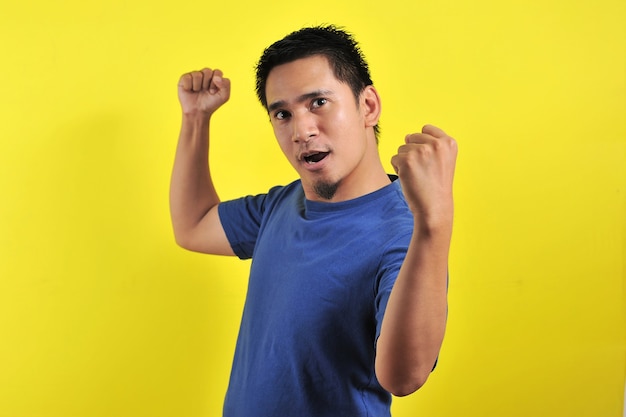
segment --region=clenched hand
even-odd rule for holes
[[[191,114],[199,112],[209,117],[222,105],[227,102],[230,96],[230,80],[223,77],[223,71],[206,68],[200,71],[195,71],[182,75],[178,83],[178,94],[182,109],[184,114]]]
[[[457,153],[457,142],[440,129],[431,125],[425,125],[420,133],[410,134],[406,136],[404,145],[400,146],[396,155],[392,157],[391,163],[399,177],[405,197],[412,212],[420,219],[421,225],[429,228],[445,225],[451,225],[453,210],[452,189]]]

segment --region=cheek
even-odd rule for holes
[[[332,121],[326,125],[327,127],[341,133],[347,133],[352,131],[361,123],[361,119],[358,112],[351,109],[343,109],[340,111],[335,112],[332,116]]]
[[[272,125],[273,131],[275,137],[282,150],[286,144],[287,145],[289,141],[289,137],[288,136],[287,131],[284,127],[276,126]]]
[[[274,134],[278,144],[281,150],[287,159],[293,164],[294,156],[293,146],[293,142],[288,134],[286,134],[279,129],[274,129]]]
[[[358,134],[358,132],[354,125],[354,121],[349,118],[338,119],[333,123],[328,125],[330,130],[328,134],[334,138],[333,144],[337,149],[348,147],[352,147],[355,139]]]

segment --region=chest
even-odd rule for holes
[[[307,332],[324,332],[341,324],[369,322],[373,319],[380,259],[380,244],[370,231],[372,221],[356,217],[346,219],[336,218],[324,218],[312,219],[299,215],[283,215],[279,213],[263,224],[256,245],[252,263],[248,292],[247,308],[253,313],[265,317],[266,324],[292,328],[296,325]]]

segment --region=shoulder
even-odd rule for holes
[[[376,200],[374,202],[376,209],[384,218],[383,220],[385,224],[402,224],[409,225],[412,229],[413,223],[413,215],[403,194],[399,179],[394,179],[392,183],[385,187],[385,189],[378,193]]]
[[[220,203],[220,213],[223,209],[224,212],[244,207],[247,207],[247,210],[260,211],[264,211],[267,207],[289,198],[297,198],[304,195],[301,185],[300,180],[296,180],[286,185],[278,185],[270,188],[267,192],[258,194],[252,194]]]

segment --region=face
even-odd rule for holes
[[[349,85],[336,79],[326,57],[316,55],[278,66],[270,71],[266,84],[266,94],[270,119],[278,142],[284,154],[299,174],[307,199],[322,201],[339,201],[357,197],[371,191],[372,175],[382,170],[373,129],[378,120],[380,104],[376,91],[371,86],[366,88],[357,101]]]

